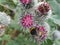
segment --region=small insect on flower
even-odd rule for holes
[[[31,27],[33,24],[34,23],[32,14],[25,14],[23,18],[22,16],[21,22],[24,28],[25,27]]]
[[[31,30],[30,31],[31,35],[37,35],[36,28],[37,27],[33,27],[29,29]]]
[[[31,27],[30,30],[31,35],[38,41],[42,41],[45,40],[47,32],[44,27],[45,26],[40,26],[36,27]]]
[[[51,9],[50,5],[46,2],[41,2],[37,4],[36,7],[37,12],[38,12],[42,15],[46,15]]]

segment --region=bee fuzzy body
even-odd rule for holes
[[[30,28],[30,31],[31,35],[37,35],[37,32],[35,27],[31,27],[33,28]]]

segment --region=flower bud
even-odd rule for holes
[[[26,4],[25,5],[30,3],[32,1],[30,0],[20,0],[22,4]]]
[[[10,16],[9,16],[5,13],[4,12],[0,12],[0,23],[7,26],[9,23],[10,25],[11,20]]]
[[[26,14],[22,17],[21,22],[22,26],[25,27],[31,27],[33,24],[34,23],[32,14]]]
[[[53,38],[54,40],[59,39],[60,39],[60,31],[56,30],[53,32]]]
[[[36,11],[42,15],[44,15],[48,14],[48,13],[51,9],[50,5],[46,2],[39,2],[35,7]]]

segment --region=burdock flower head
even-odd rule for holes
[[[50,5],[46,2],[40,2],[35,6],[35,10],[41,15],[46,15],[51,13],[51,9]]]
[[[24,28],[25,27],[31,27],[32,26],[34,21],[33,22],[33,18],[32,14],[26,14],[22,17],[21,22]]]
[[[20,0],[21,4],[22,4],[23,8],[28,9],[30,9],[31,8],[33,4],[32,5],[32,0]]]
[[[0,24],[2,24],[8,26],[6,25],[10,24],[11,19],[10,16],[9,16],[5,13],[4,12],[0,12]]]
[[[44,26],[40,26],[36,28],[38,28],[38,34],[40,37],[41,41],[45,39],[47,36],[47,31]]]
[[[38,43],[39,42],[40,43],[46,39],[47,35],[47,31],[45,27],[45,26],[40,25],[42,26],[36,25],[38,26],[31,27],[30,30],[31,35],[32,35],[37,42]]]
[[[0,36],[3,36],[4,35],[6,26],[8,26],[8,23],[9,25],[11,20],[10,16],[9,16],[5,13],[4,12],[0,12]]]
[[[25,5],[30,3],[32,1],[30,0],[20,0],[22,4],[26,4]]]

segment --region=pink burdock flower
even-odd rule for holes
[[[47,32],[45,28],[45,26],[38,26],[40,25],[33,27],[30,28],[31,31],[30,32],[32,36],[36,41],[39,45],[45,40],[47,36]]]
[[[48,35],[47,35],[50,29],[49,30],[49,26],[45,21],[43,25],[39,25],[37,24],[33,27],[30,28],[30,32],[33,37],[39,45],[46,39]]]
[[[40,5],[39,4],[38,11],[42,14],[47,14],[47,12],[51,9],[49,4],[45,2],[43,3]]]
[[[41,2],[39,3],[35,6],[37,11],[42,15],[44,15],[48,14],[48,13],[51,9],[50,5],[46,2]]]
[[[31,1],[32,0],[20,0],[22,4],[29,4]]]
[[[45,31],[45,30],[44,26],[39,26],[39,30]]]
[[[24,27],[31,27],[33,24],[33,16],[30,14],[25,14],[23,18],[22,16],[21,22]]]
[[[36,40],[40,41],[40,42],[45,40],[47,36],[47,29],[46,31],[45,26],[37,26],[37,32],[38,38]]]

